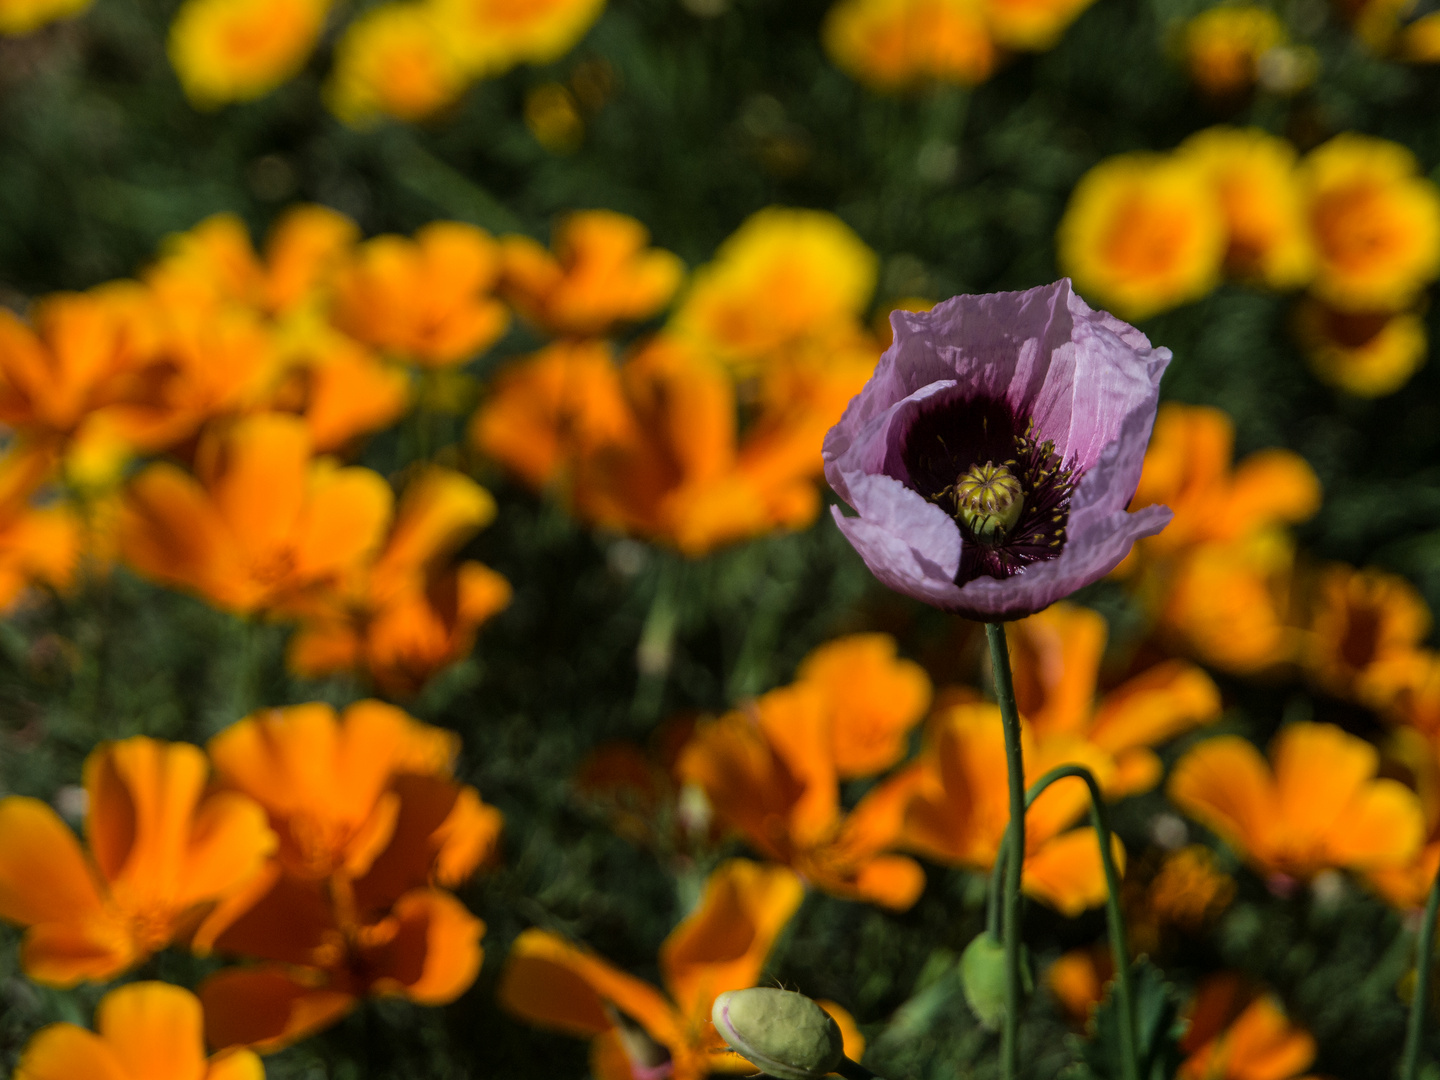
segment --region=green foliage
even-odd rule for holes
[[[1183,1057],[1179,1049],[1179,1041],[1184,1032],[1184,1023],[1178,1019],[1180,1001],[1176,991],[1149,960],[1143,957],[1132,965],[1132,975],[1139,1075],[1143,1080],[1168,1080],[1175,1075]],[[1079,1045],[1079,1062],[1064,1074],[1067,1080],[1116,1080],[1123,1076],[1119,1016],[1114,981],[1091,1019],[1088,1040]]]

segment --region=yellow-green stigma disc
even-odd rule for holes
[[[959,477],[954,487],[955,499],[959,518],[980,541],[989,542],[1001,540],[1017,522],[1024,508],[1024,495],[1020,482],[1005,465],[987,462],[973,467]]]

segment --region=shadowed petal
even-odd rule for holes
[[[380,948],[367,952],[367,966],[376,973],[373,989],[377,993],[397,992],[423,1004],[448,1004],[470,987],[479,972],[484,955],[480,943],[486,925],[472,915],[454,896],[440,890],[415,890],[399,898],[391,912],[397,926],[395,936]]]
[[[263,1054],[272,1052],[332,1025],[353,1008],[357,1000],[349,994],[297,982],[278,968],[242,969],[232,968],[221,971],[201,984],[198,992],[204,1008],[206,1038],[209,1044],[220,1049],[248,1046]]]

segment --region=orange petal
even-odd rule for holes
[[[1204,742],[1187,753],[1173,768],[1168,786],[1169,797],[1185,812],[1214,831],[1238,850],[1250,853],[1263,860],[1270,849],[1270,840],[1279,812],[1278,801],[1267,765],[1253,745],[1238,736],[1222,736]]]
[[[1007,639],[1010,646],[1017,700],[1021,713],[1038,735],[1082,732],[1091,718],[1101,657],[1109,633],[1105,619],[1094,610],[1062,602],[1024,620],[1006,624]]]
[[[305,500],[306,478],[311,449],[308,432],[301,420],[280,414],[263,414],[239,420],[234,427],[197,450],[197,470],[205,478],[217,512],[250,559],[262,565],[273,560],[292,538]]]
[[[194,940],[197,951],[205,952],[212,948],[224,954],[301,965],[315,965],[317,953],[333,933],[333,917],[324,881],[302,880],[281,873],[277,864],[222,903],[203,923]]]
[[[35,799],[17,796],[0,800],[0,918],[24,925],[57,922],[74,922],[99,915],[103,910],[102,899],[92,872],[73,832],[47,804]]]
[[[218,1054],[211,1058],[203,1080],[264,1080],[265,1074],[263,1063],[255,1053],[247,1050],[230,1050]]]
[[[455,1000],[474,982],[484,958],[480,943],[486,925],[470,913],[454,896],[440,890],[415,890],[399,898],[392,911],[398,926],[395,936],[381,948],[367,952],[368,965],[376,975],[372,989],[378,993],[398,992],[421,1004],[441,1005]]]
[[[1026,893],[1048,903],[1067,916],[1073,917],[1104,902],[1107,890],[1095,832],[1088,825],[1063,834],[1043,844],[1026,859],[1023,869],[1022,886]],[[1117,838],[1112,838],[1118,868],[1123,876],[1124,850]]]
[[[725,991],[750,987],[758,980],[775,939],[798,908],[805,892],[799,878],[789,868],[735,859],[722,864],[711,874],[699,904],[667,937],[660,950],[660,968],[681,1014],[700,1024],[708,1016],[715,997]]]
[[[1230,1027],[1227,1036],[1222,1037],[1228,1051],[1225,1055],[1227,1075],[1244,1077],[1248,1080],[1286,1080],[1303,1072],[1314,1060],[1316,1053],[1315,1040],[1306,1032],[1290,1024],[1275,998],[1266,995],[1251,1003]]]
[[[219,604],[243,610],[255,603],[254,589],[249,589],[236,545],[202,487],[188,473],[162,462],[148,467],[132,481],[117,522],[118,545],[125,562],[145,577],[198,591]]]
[[[754,709],[761,731],[790,774],[802,788],[789,813],[790,833],[798,845],[807,845],[826,837],[836,825],[839,814],[839,795],[834,763],[830,751],[825,709],[826,698],[810,684],[798,683],[765,693],[755,702]]]
[[[882,855],[873,859],[861,867],[854,881],[854,891],[859,898],[898,911],[904,911],[912,907],[924,889],[926,880],[924,871],[913,859],[896,855]]]
[[[334,468],[325,463],[319,463],[310,470],[306,503],[295,524],[295,574],[304,581],[350,571],[380,546],[391,515],[394,494],[382,476],[369,469],[358,467]]]
[[[136,982],[110,992],[101,1002],[96,1013],[96,1027],[130,1076],[150,1080],[190,1080],[204,1073],[204,1047],[201,1002],[188,990],[162,982]]]
[[[816,1003],[835,1020],[842,1034],[843,1054],[857,1063],[862,1060],[866,1046],[866,1040],[856,1024],[852,1015],[836,1002],[826,999],[817,999]]]
[[[1326,846],[1330,858],[1338,865],[1362,869],[1402,866],[1419,852],[1425,836],[1424,818],[1419,799],[1411,790],[1394,780],[1378,779],[1370,783],[1352,800],[1343,816],[1328,834]]]
[[[1363,787],[1376,773],[1379,761],[1378,752],[1371,744],[1329,724],[1297,723],[1285,727],[1272,743],[1271,752],[1280,811],[1287,831],[1302,838],[1302,843],[1319,842],[1335,828]]]
[[[768,856],[784,859],[793,854],[793,843],[787,832],[791,808],[802,790],[748,716],[736,713],[700,725],[683,749],[676,765],[676,775],[682,782],[701,788],[721,819],[744,833],[756,848]]]
[[[133,1080],[123,1068],[111,1049],[98,1035],[74,1025],[64,1023],[48,1026],[37,1033],[24,1050],[14,1075],[14,1080]],[[163,1077],[157,1077],[153,1080],[170,1080]]]
[[[216,898],[232,890],[257,872],[265,858],[275,850],[277,841],[263,809],[251,799],[237,793],[217,792],[204,800],[193,820],[176,901],[180,907]]]
[[[495,502],[487,491],[464,474],[444,468],[430,467],[411,480],[406,486],[384,554],[378,561],[375,573],[381,575],[414,571],[434,559],[451,553],[475,532],[491,521],[495,514]]]
[[[355,1006],[354,996],[336,991],[301,985],[276,968],[244,969],[230,968],[213,975],[201,984],[198,993],[203,1004],[206,1038],[210,1045],[223,1049],[248,1046],[261,1053],[270,1053],[326,1028],[340,1019]]]
[[[1197,666],[1181,660],[1170,660],[1154,666],[1107,694],[1100,705],[1089,738],[1098,745],[1114,753],[1135,747],[1156,745],[1194,727],[1217,719],[1221,708],[1220,692],[1213,680]]]
[[[504,1008],[528,1020],[586,1038],[612,1029],[606,1006],[607,1002],[642,1025],[650,1036],[665,1045],[682,1043],[679,1020],[669,1002],[652,986],[612,967],[608,962],[545,931],[534,929],[523,931],[514,942],[496,995]]]
[[[132,938],[131,928],[118,917],[108,915],[78,921],[35,924],[26,934],[21,952],[21,965],[27,976],[34,981],[66,989],[81,981],[106,981],[119,974],[148,953]]]

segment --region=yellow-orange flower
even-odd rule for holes
[[[497,74],[521,62],[544,64],[558,59],[574,46],[601,14],[605,0],[434,0],[437,14],[468,69],[478,75]]]
[[[276,843],[261,808],[239,793],[205,794],[208,766],[199,748],[137,737],[97,747],[86,760],[84,775],[88,802],[86,832],[91,850],[84,852],[72,832],[46,803],[18,796],[0,800],[0,917],[28,928],[21,954],[22,966],[32,980],[65,987],[83,980],[108,980],[194,928],[209,907],[253,878]]]
[[[1420,849],[1425,825],[1417,796],[1396,781],[1376,778],[1379,759],[1374,747],[1330,724],[1296,723],[1284,728],[1271,744],[1269,765],[1252,744],[1235,735],[1208,740],[1188,752],[1175,766],[1167,789],[1171,799],[1190,815],[1217,833],[1262,874],[1304,880],[1329,867],[1368,870],[1403,865]]]
[[[329,0],[185,0],[171,24],[168,45],[169,57],[187,97],[199,108],[214,108],[232,101],[244,101],[262,97],[299,72],[315,46],[329,9]]]
[[[407,121],[421,120],[457,100],[470,80],[447,34],[447,30],[431,4],[406,2],[382,4],[367,11],[350,22],[335,49],[334,65],[325,91],[327,105],[343,122],[358,127],[369,126],[385,116]]]
[[[1126,319],[1141,319],[1207,294],[1219,281],[1227,243],[1223,209],[1203,170],[1189,158],[1132,152],[1107,159],[1083,176],[1072,194],[1057,233],[1057,258],[1063,272],[1074,278],[1076,288]]]
[[[501,293],[522,316],[553,335],[583,337],[603,334],[617,322],[645,320],[666,306],[683,278],[684,266],[680,259],[668,251],[648,247],[649,231],[637,220],[611,211],[594,210],[571,213],[557,225],[552,243],[553,254],[528,237],[514,235],[501,238],[502,272]]]
[[[981,0],[840,0],[827,13],[821,36],[827,52],[836,64],[859,81],[880,90],[896,90],[931,81],[976,85],[989,77],[997,63],[996,51]]]
[[[997,44],[1008,49],[1039,52],[1055,47],[1064,32],[1094,0],[981,0],[987,23]]]
[[[0,612],[11,608],[29,585],[45,585],[62,590],[70,585],[79,566],[83,542],[80,517],[72,506],[59,501],[37,506],[53,464],[48,454],[13,448],[0,456]]]
[[[1440,190],[1419,172],[1414,156],[1403,145],[1347,132],[1332,139],[1309,153],[1300,166],[1309,197],[1309,217],[1318,259],[1317,275],[1311,287],[1318,297],[1335,308],[1348,311],[1402,310],[1440,273]]]
[[[714,1000],[720,993],[756,985],[772,945],[803,899],[803,887],[794,873],[785,867],[760,865],[739,859],[722,864],[710,877],[698,907],[674,928],[661,947],[659,964],[667,993],[618,969],[600,957],[539,928],[525,931],[514,942],[497,994],[503,1007],[528,1021],[591,1040],[591,1072],[600,1080],[627,1080],[663,1062],[672,1080],[701,1080],[712,1072],[751,1073],[755,1066],[728,1051],[709,1019]]]
[[[1402,909],[1414,910],[1422,907],[1440,868],[1440,762],[1432,728],[1412,728],[1400,727],[1386,744],[1386,758],[1407,768],[1424,816],[1425,836],[1423,844],[1407,863],[1370,870],[1367,874],[1369,884],[1388,902]],[[1434,668],[1435,705],[1440,706],[1440,666],[1432,655],[1429,659]]]
[[[923,718],[932,697],[931,682],[919,664],[897,657],[895,640],[886,634],[872,633],[846,636],[817,647],[801,662],[795,681],[813,686],[824,698],[829,717],[828,754],[839,778],[850,779],[876,774],[898,763],[905,755],[908,732]]]
[[[156,580],[191,590],[223,607],[243,613],[272,608],[349,574],[378,547],[391,513],[392,495],[383,478],[370,470],[356,467],[342,468],[325,459],[311,460],[309,437],[301,420],[277,414],[260,414],[206,435],[196,453],[196,476],[164,462],[148,466],[130,485],[119,522],[121,555],[134,569]]]
[[[1192,80],[1207,94],[1221,98],[1233,97],[1249,90],[1256,82],[1260,58],[1273,49],[1284,44],[1287,38],[1283,23],[1270,8],[1241,3],[1216,5],[1193,17],[1184,26],[1182,46],[1185,64]]]
[[[261,405],[277,412],[293,412],[304,419],[315,451],[339,451],[355,438],[390,426],[408,410],[411,399],[410,381],[404,368],[383,362],[373,352],[333,328],[308,322],[286,341],[286,369]]]
[[[495,853],[501,814],[450,777],[459,739],[378,701],[362,701],[338,716],[330,706],[318,703],[267,711],[242,720],[211,740],[209,751],[224,784],[248,794],[264,807],[280,839],[277,857],[260,877],[209,916],[195,935],[196,948],[258,959],[260,966],[222,971],[202,985],[209,1039],[215,1046],[253,1045],[268,1052],[334,1022],[366,994],[400,994],[428,1005],[452,1001],[472,983],[481,965],[484,925],[443,888],[457,884]]]
[[[351,263],[338,274],[333,315],[336,325],[360,341],[422,367],[440,367],[463,363],[490,346],[504,331],[509,320],[505,307],[489,294],[499,279],[499,247],[486,231],[458,222],[435,222],[420,229],[412,240],[397,236],[379,236],[359,246]]]
[[[1312,604],[1304,662],[1311,678],[1333,694],[1356,699],[1379,710],[1387,707],[1392,689],[1384,671],[1417,655],[1432,623],[1429,609],[1416,589],[1406,579],[1371,568],[1359,570],[1343,564],[1331,564],[1322,570],[1312,590]]]
[[[1145,899],[1147,914],[1156,923],[1175,926],[1193,934],[1229,904],[1237,892],[1234,880],[1219,869],[1215,855],[1209,848],[1197,844],[1184,847],[1168,855],[1147,888]]]
[[[1319,379],[1355,397],[1372,398],[1390,395],[1405,385],[1427,359],[1428,337],[1424,321],[1416,311],[1349,312],[1332,308],[1310,297],[1298,302],[1292,326],[1312,371]]]
[[[1296,155],[1289,143],[1259,130],[1214,127],[1190,137],[1178,149],[1179,154],[1189,157],[1206,173],[1218,196],[1225,218],[1228,237],[1224,266],[1229,274],[1282,290],[1302,285],[1313,273],[1314,260],[1302,192],[1295,173]]]
[[[112,990],[101,1000],[96,1013],[96,1033],[69,1023],[53,1024],[36,1033],[22,1053],[13,1080],[168,1080],[264,1080],[264,1068],[259,1058],[249,1050],[222,1052],[206,1060],[201,1003],[187,989],[161,982],[137,982]]]
[[[865,799],[849,815],[841,816],[836,765],[831,748],[847,717],[835,715],[825,695],[813,682],[801,682],[762,695],[749,711],[734,712],[698,728],[678,760],[676,771],[681,780],[700,788],[721,819],[739,830],[758,851],[795,869],[808,883],[833,894],[903,910],[913,905],[924,885],[924,871],[910,858],[882,853],[897,842],[903,801],[882,794]]]
[[[1089,609],[1062,602],[1025,619],[1007,624],[1018,707],[1038,742],[1053,737],[1082,738],[1112,757],[1114,766],[1108,793],[1117,796],[1147,791],[1158,782],[1163,766],[1150,747],[1219,717],[1221,702],[1218,687],[1200,668],[1181,660],[1169,660],[1147,669],[1096,700],[1099,668],[1108,632],[1104,617]]]
[[[1237,975],[1224,973],[1210,977],[1203,983],[1187,1011],[1189,1026],[1180,1048],[1188,1054],[1178,1074],[1180,1080],[1290,1080],[1304,1072],[1314,1060],[1317,1046],[1312,1036],[1288,1020],[1279,1001],[1272,995],[1253,995]]]
[[[27,34],[51,22],[76,15],[87,9],[92,0],[0,0],[0,35],[22,35]]]
[[[670,327],[742,369],[759,370],[775,350],[811,335],[827,336],[858,317],[875,287],[877,256],[839,219],[825,212],[771,207],[754,214],[720,246],[713,261],[697,270]]]
[[[997,856],[1009,819],[1003,731],[998,708],[987,704],[960,704],[935,716],[921,758],[882,786],[869,798],[900,803],[904,810],[900,846],[945,863],[989,871]],[[1089,825],[1065,831],[1089,806],[1089,791],[1079,779],[1064,779],[1051,786],[1027,811],[1022,889],[1070,916],[1103,902],[1106,890],[1096,835]],[[1089,767],[1103,785],[1112,781],[1113,767],[1106,753],[1079,739],[1051,738],[1037,744],[1027,724],[1021,727],[1027,785],[1060,764],[1075,763]],[[1116,857],[1123,860],[1123,850],[1115,840]]]
[[[311,676],[356,669],[367,670],[376,684],[390,694],[413,693],[440,668],[469,652],[479,625],[508,604],[512,589],[503,577],[474,560],[451,566],[453,552],[494,518],[495,503],[486,491],[463,474],[433,466],[414,477],[405,488],[385,549],[369,564],[303,614],[301,625],[289,644],[288,661],[294,671]]]
[[[1402,59],[1415,63],[1440,63],[1440,13],[1432,12],[1417,19],[1405,26],[1400,35],[1399,52]]]

